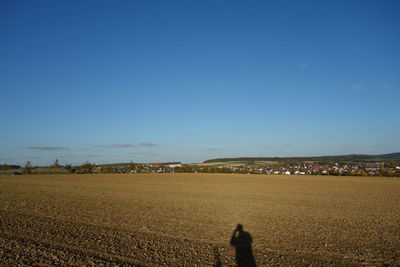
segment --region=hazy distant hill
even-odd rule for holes
[[[400,151],[395,153],[384,154],[378,155],[356,154],[345,155],[325,156],[301,157],[249,157],[227,158],[220,158],[212,159],[204,161],[204,163],[227,162],[242,162],[263,161],[279,161],[277,162],[286,161],[296,160],[303,161],[327,161],[332,160],[341,162],[344,161],[360,162],[379,161],[400,161]]]
[[[377,155],[377,157],[384,158],[388,158],[396,160],[400,159],[400,152],[396,152],[398,153],[391,153],[387,154]]]
[[[132,164],[134,165],[149,164],[168,165],[175,164],[181,164],[181,162],[160,162],[154,163],[156,162],[150,163],[143,163],[133,162],[131,163],[114,163],[102,164],[98,164],[98,166],[104,166],[115,167],[119,167],[126,166]]]

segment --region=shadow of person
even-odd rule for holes
[[[230,242],[231,245],[235,247],[236,252],[235,256],[237,265],[239,267],[256,267],[256,263],[253,255],[252,248],[252,239],[251,235],[247,232],[243,231],[243,226],[240,224],[238,224],[232,235]]]

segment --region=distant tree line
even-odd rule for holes
[[[92,164],[88,162],[85,162],[84,164],[77,166],[72,166],[71,164],[67,164],[65,167],[66,170],[70,173],[85,173],[89,174],[94,172],[93,171],[96,166],[95,164]]]
[[[4,164],[0,165],[0,170],[8,170],[21,169],[21,166],[17,165],[13,165]]]

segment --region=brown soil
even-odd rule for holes
[[[253,238],[252,250],[257,266],[274,265],[325,265],[400,265],[400,179],[375,177],[286,176],[275,175],[191,174],[137,174],[133,175],[48,175],[0,176],[0,266],[30,265],[71,265],[192,266],[236,266],[235,250],[229,243],[233,230],[240,222]]]

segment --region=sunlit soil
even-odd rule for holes
[[[0,265],[13,266],[20,264],[35,265],[106,265],[115,264],[141,266],[231,266],[236,265],[235,248],[230,245],[231,235],[237,224],[241,224],[253,239],[252,250],[257,266],[274,265],[400,265],[400,179],[375,177],[289,176],[273,175],[195,174],[138,174],[108,175],[46,175],[0,176]]]

